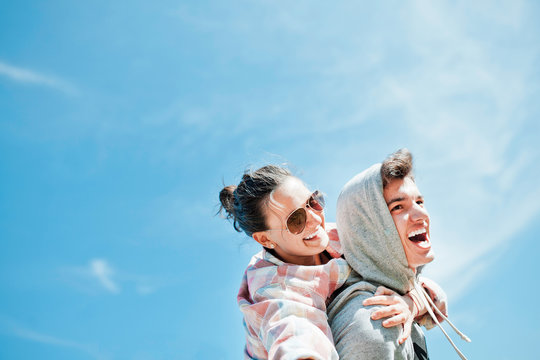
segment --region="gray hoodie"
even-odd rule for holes
[[[362,301],[373,295],[378,285],[382,285],[395,291],[402,295],[413,288],[416,274],[409,267],[398,233],[383,196],[382,180],[380,174],[380,164],[376,164],[351,179],[343,188],[337,202],[337,227],[344,251],[344,256],[354,271],[341,290],[328,307],[328,315],[334,338],[336,348],[342,360],[360,359],[428,359],[424,336],[419,326],[414,323],[411,335],[401,346],[397,341],[402,330],[401,326],[386,328],[382,327],[382,320],[371,320],[372,306],[364,307]]]

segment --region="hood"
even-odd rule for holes
[[[403,247],[396,228],[383,196],[382,179],[380,173],[381,164],[376,164],[352,178],[343,188],[339,196],[337,204],[337,225],[339,237],[341,241],[345,258],[349,264],[365,281],[385,286],[403,295],[414,287],[429,315],[437,325],[462,359],[467,359],[454,343],[440,324],[434,312],[435,310],[465,341],[470,342],[469,338],[455,327],[451,322],[437,307],[416,280],[416,275],[409,267]],[[347,300],[341,299],[337,303]],[[332,309],[330,313],[337,311]],[[417,273],[421,272],[419,267]]]
[[[403,295],[412,288],[415,277],[414,271],[409,268],[404,250],[396,228],[383,196],[382,179],[380,173],[381,164],[376,164],[354,177],[343,187],[337,202],[337,224],[339,236],[342,243],[344,256],[349,264],[364,280],[385,286]]]

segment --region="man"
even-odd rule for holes
[[[328,315],[334,338],[336,348],[342,360],[359,359],[429,359],[423,333],[417,323],[412,325],[411,334],[402,344],[397,340],[402,336],[400,327],[384,327],[381,320],[372,320],[372,306],[366,306],[363,301],[372,296],[378,287],[383,286],[389,289],[386,294],[396,293],[403,295],[413,289],[421,266],[432,261],[434,257],[431,247],[429,224],[429,216],[424,206],[423,198],[415,183],[412,171],[412,157],[408,150],[402,149],[391,155],[382,164],[376,164],[356,176],[345,185],[339,197],[337,205],[337,223],[339,235],[343,245],[345,258],[354,270],[344,287],[328,307]]]

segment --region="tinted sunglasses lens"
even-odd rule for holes
[[[325,203],[323,195],[319,191],[315,191],[312,195],[309,200],[308,205],[314,210],[318,211],[322,211],[324,208]]]
[[[306,210],[303,208],[299,208],[290,215],[287,220],[287,227],[289,231],[293,234],[297,234],[301,233],[304,229],[306,224],[307,216]]]

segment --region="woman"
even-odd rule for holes
[[[263,250],[254,256],[245,272],[238,296],[238,303],[243,314],[247,340],[245,351],[245,359],[338,359],[326,314],[326,306],[332,293],[342,285],[350,274],[350,268],[343,258],[336,232],[326,228],[324,212],[324,199],[319,191],[311,192],[300,179],[296,178],[287,169],[269,164],[253,172],[246,172],[238,186],[227,186],[220,192],[221,210],[225,210],[235,229],[244,232],[263,246]],[[376,294],[379,300],[369,304],[389,305],[373,313],[372,319],[391,317],[382,323],[387,327],[405,324],[405,330],[400,341],[408,336],[413,318],[418,312],[409,296],[399,296],[381,287]]]

